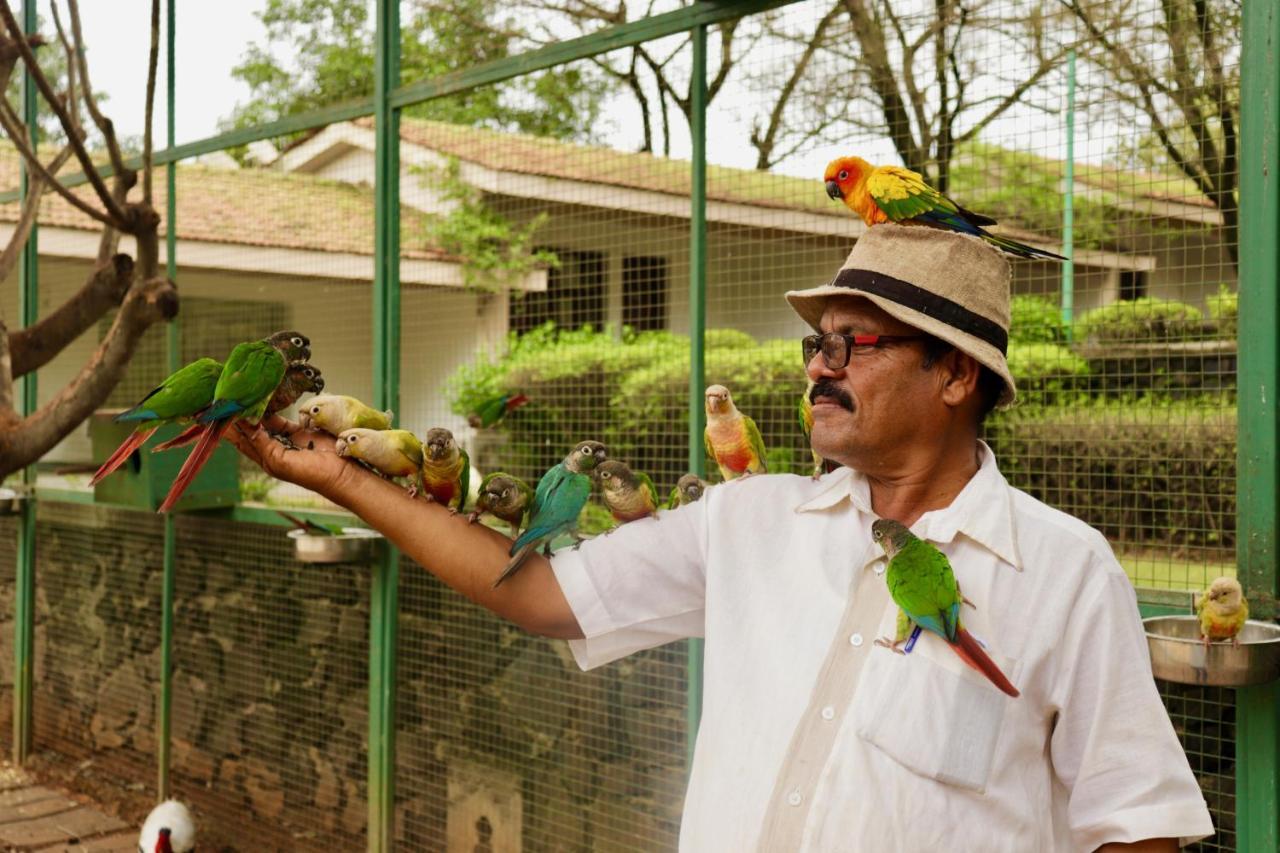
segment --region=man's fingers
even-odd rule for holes
[[[300,425],[290,421],[278,414],[272,414],[266,416],[261,422],[264,427],[271,432],[277,434],[291,435],[301,429]]]

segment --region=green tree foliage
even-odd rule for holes
[[[370,94],[374,87],[374,26],[369,13],[371,4],[346,0],[270,0],[258,15],[267,30],[265,42],[251,44],[232,76],[250,86],[251,100],[237,107],[228,124],[238,129]],[[413,106],[405,114],[449,122],[587,141],[591,140],[607,87],[603,78],[577,67],[555,69]],[[497,0],[453,0],[449,5],[422,1],[410,3],[402,16],[401,73],[405,82],[434,77],[513,54],[521,49],[521,32],[515,21],[503,19]]]

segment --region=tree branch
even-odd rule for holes
[[[156,322],[169,319],[177,314],[177,290],[166,278],[134,282],[107,335],[73,380],[37,411],[14,428],[0,431],[0,477],[25,466],[38,459],[60,441],[104,402],[121,377],[143,333]]]
[[[126,168],[114,128],[113,122],[99,111],[92,89],[84,46],[77,0],[67,0],[69,9],[82,93],[87,111],[102,134],[117,181],[133,171]]]
[[[38,173],[31,176],[27,196],[23,201],[17,224],[7,246],[0,255],[0,281],[6,280],[12,271],[29,236],[31,228],[36,221],[44,190],[45,179]],[[70,156],[71,152],[70,147],[64,147],[44,170],[49,174],[56,174]]]
[[[32,171],[72,205],[94,219],[109,226],[113,224],[113,220],[106,214],[93,207],[59,182],[44,166],[25,138],[25,128],[14,112],[7,100],[0,100],[0,123]],[[76,143],[72,142],[69,147],[74,147]]]
[[[10,333],[9,344],[12,363],[12,376],[16,378],[43,367],[69,344],[92,326],[107,311],[118,306],[129,291],[134,276],[134,262],[127,254],[117,254],[109,264],[96,268],[81,289],[52,313],[27,328]]]
[[[867,65],[872,89],[880,100],[885,129],[907,167],[920,172],[924,167],[924,160],[912,137],[909,112],[897,88],[895,75],[889,60],[883,32],[874,19],[864,0],[841,0],[850,17],[856,37],[860,45],[863,58]]]
[[[153,126],[154,104],[158,58],[160,11],[160,0],[152,0],[151,33],[148,74],[146,90],[143,165],[143,179],[144,183],[143,196],[145,204],[151,205],[153,200],[152,189]]]

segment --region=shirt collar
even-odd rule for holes
[[[985,442],[979,442],[982,457],[979,469],[949,506],[926,513],[913,525],[913,533],[938,544],[951,543],[957,534],[962,534],[985,548],[1018,571],[1022,571],[1023,566],[1017,543],[1011,489],[997,467],[994,455]],[[868,481],[864,475],[842,467],[823,479],[830,480],[819,493],[796,507],[796,513],[830,509],[846,499],[861,513],[873,515]]]

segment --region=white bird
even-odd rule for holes
[[[154,807],[145,821],[139,838],[138,853],[188,853],[194,849],[196,832],[194,823],[188,809],[181,803],[175,800],[168,800]]]

